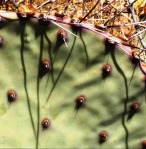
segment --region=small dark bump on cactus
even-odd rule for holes
[[[86,102],[86,97],[83,95],[79,95],[76,99],[75,101],[76,105],[75,104],[75,109],[78,110],[82,107],[84,107]]]
[[[10,90],[7,91],[7,96],[8,102],[11,102],[9,103],[16,101],[17,97],[17,94],[15,90],[10,89]]]
[[[108,132],[104,130],[100,132],[98,137],[100,145],[101,144],[103,143],[107,140],[108,136]]]
[[[139,61],[134,55],[134,53],[132,53],[132,54],[129,58],[133,65],[137,66],[139,62]]]
[[[134,112],[135,113],[136,113],[140,111],[140,104],[138,103],[134,103],[130,106],[130,110]]]
[[[110,64],[104,64],[102,68],[102,78],[104,79],[110,76],[112,71],[112,68]]]
[[[109,54],[110,52],[114,50],[116,45],[114,44],[116,43],[111,43],[113,42],[109,41],[109,39],[106,39],[104,43],[105,43],[105,55]]]
[[[43,77],[45,74],[50,72],[52,68],[50,61],[46,59],[45,59],[41,61],[40,66],[40,77]]]
[[[42,128],[44,129],[48,129],[50,127],[50,123],[51,124],[49,119],[48,118],[44,118],[42,121]]]
[[[65,38],[67,38],[67,32],[65,30],[61,29],[58,31],[58,37]]]
[[[33,14],[26,13],[22,13],[18,12],[17,15],[20,21],[26,21],[30,19],[33,15]]]
[[[42,15],[42,18],[41,15],[38,21],[39,25],[43,26],[44,28],[45,26],[46,31],[48,29],[49,21],[44,19]]]
[[[78,31],[82,31],[84,29],[80,26],[73,23],[76,23],[80,20],[73,20],[72,18],[71,23],[74,25],[71,25],[71,28],[73,32],[77,33]]]
[[[47,19],[46,19],[44,14],[40,14],[38,19],[39,29],[43,30],[42,29],[43,26],[45,28],[43,29],[44,31],[47,30],[49,25],[50,25],[50,21]]]
[[[139,103],[132,103],[130,106],[130,112],[129,110],[128,120],[132,118],[136,113],[140,112],[140,107],[141,107]]]
[[[57,52],[59,48],[64,44],[66,44],[67,46],[68,36],[67,31],[66,31],[62,29],[60,29],[57,34],[57,38],[55,46],[53,51],[55,54],[56,50]]]

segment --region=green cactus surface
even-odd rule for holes
[[[128,55],[120,49],[114,48],[114,45],[106,46],[105,41],[98,35],[80,28],[73,29],[69,26],[63,26],[78,36],[77,37],[69,33],[66,38],[67,45],[64,43],[58,43],[57,38],[57,34],[60,28],[48,22],[33,23],[33,21],[23,20],[21,21],[9,21],[0,26],[0,35],[3,39],[0,51],[0,139],[0,148],[96,148],[107,149],[111,148],[119,149],[123,148],[130,149],[136,149],[141,148],[141,142],[146,139],[146,116],[145,85],[144,76],[139,67],[132,64]],[[40,76],[41,67],[40,63],[44,60],[49,60],[49,71]],[[112,68],[109,76],[103,79],[102,74],[102,68],[104,64],[109,64]],[[80,108],[76,109],[76,98],[81,95],[85,96],[86,100]],[[7,90],[15,90],[17,95],[13,102],[8,101],[7,94]],[[108,135],[103,143],[99,143],[99,132],[106,131]],[[47,129],[42,127],[42,120],[47,117],[50,123]],[[136,112],[131,111],[131,104],[136,103],[141,107]]]

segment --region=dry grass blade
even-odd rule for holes
[[[125,43],[133,49],[140,49],[145,50],[146,46],[144,39],[146,27],[145,14],[146,16],[146,2],[143,0],[109,0],[111,1],[103,0],[100,1],[96,0],[41,0],[14,0],[9,0],[6,2],[3,0],[0,4],[0,9],[3,10],[8,10],[23,13],[33,13],[31,14],[39,13],[45,15],[55,16],[60,17],[65,17],[70,19],[72,23],[77,24],[84,24],[84,26],[88,27],[90,23],[91,26],[95,28],[102,31],[104,29],[114,37],[118,38],[122,44]],[[14,6],[18,4],[18,8]]]

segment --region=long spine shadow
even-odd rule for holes
[[[39,134],[40,128],[39,130],[40,124],[40,104],[39,91],[40,87],[39,89],[40,79],[40,66],[42,58],[44,44],[43,41],[43,34],[41,34],[40,39],[41,37],[40,42],[40,53],[38,67],[37,83],[37,136],[36,145],[36,149],[38,149],[39,143]]]
[[[21,47],[20,51],[21,61],[23,71],[24,79],[24,87],[26,95],[28,108],[31,122],[33,131],[35,138],[36,140],[36,135],[34,122],[31,109],[30,100],[27,87],[27,75],[24,59],[24,34],[26,23],[27,22],[22,22],[21,24],[20,22],[21,30],[21,38],[20,36],[21,40]]]
[[[53,87],[52,87],[50,92],[46,100],[46,104],[47,103],[51,95],[59,80],[65,68],[65,66],[66,66],[69,59],[71,55],[74,48],[74,45],[76,40],[76,36],[75,35],[74,39],[71,49],[67,58],[58,76],[54,83]],[[77,35],[77,32],[76,33]]]
[[[136,66],[134,66],[134,67],[131,78],[130,77],[129,86],[130,86],[133,79],[136,68]]]
[[[86,70],[89,64],[89,58],[87,50],[86,45],[82,36],[82,30],[80,28],[79,35],[83,44],[84,49],[86,58]]]
[[[128,85],[126,77],[124,73],[118,64],[116,59],[115,56],[115,49],[112,49],[111,52],[111,56],[114,64],[117,70],[123,78],[125,86],[126,98],[124,102],[124,111],[122,117],[122,124],[125,131],[125,136],[126,134],[125,139],[125,145],[126,149],[129,149],[128,142],[129,135],[128,130],[125,123],[125,118],[127,110],[127,106],[129,98],[128,91]]]

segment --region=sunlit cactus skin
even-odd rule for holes
[[[116,148],[124,148],[128,149],[139,148],[144,148],[144,141],[146,138],[145,128],[146,130],[145,119],[146,112],[145,103],[145,84],[143,72],[129,60],[129,55],[124,52],[114,43],[107,42],[104,37],[85,29],[78,28],[77,30],[73,30],[71,25],[61,25],[74,34],[67,33],[66,44],[64,43],[56,46],[58,33],[62,28],[56,26],[50,22],[31,18],[27,19],[20,18],[15,21],[6,20],[5,22],[0,22],[0,35],[2,42],[0,49],[0,81],[1,88],[0,93],[0,148]],[[17,94],[17,100],[11,104],[7,98],[8,89],[13,89]],[[139,103],[141,109],[129,119],[130,108],[133,103]],[[76,101],[81,95],[87,100],[81,108],[76,109]],[[110,74],[103,79],[102,72],[104,64],[111,66]],[[99,140],[99,134],[104,130],[108,133],[108,137],[101,144]],[[41,64],[45,61],[46,66]],[[45,124],[43,123],[44,119],[47,120]],[[132,74],[135,69],[133,77]],[[130,81],[132,76],[132,81]]]

